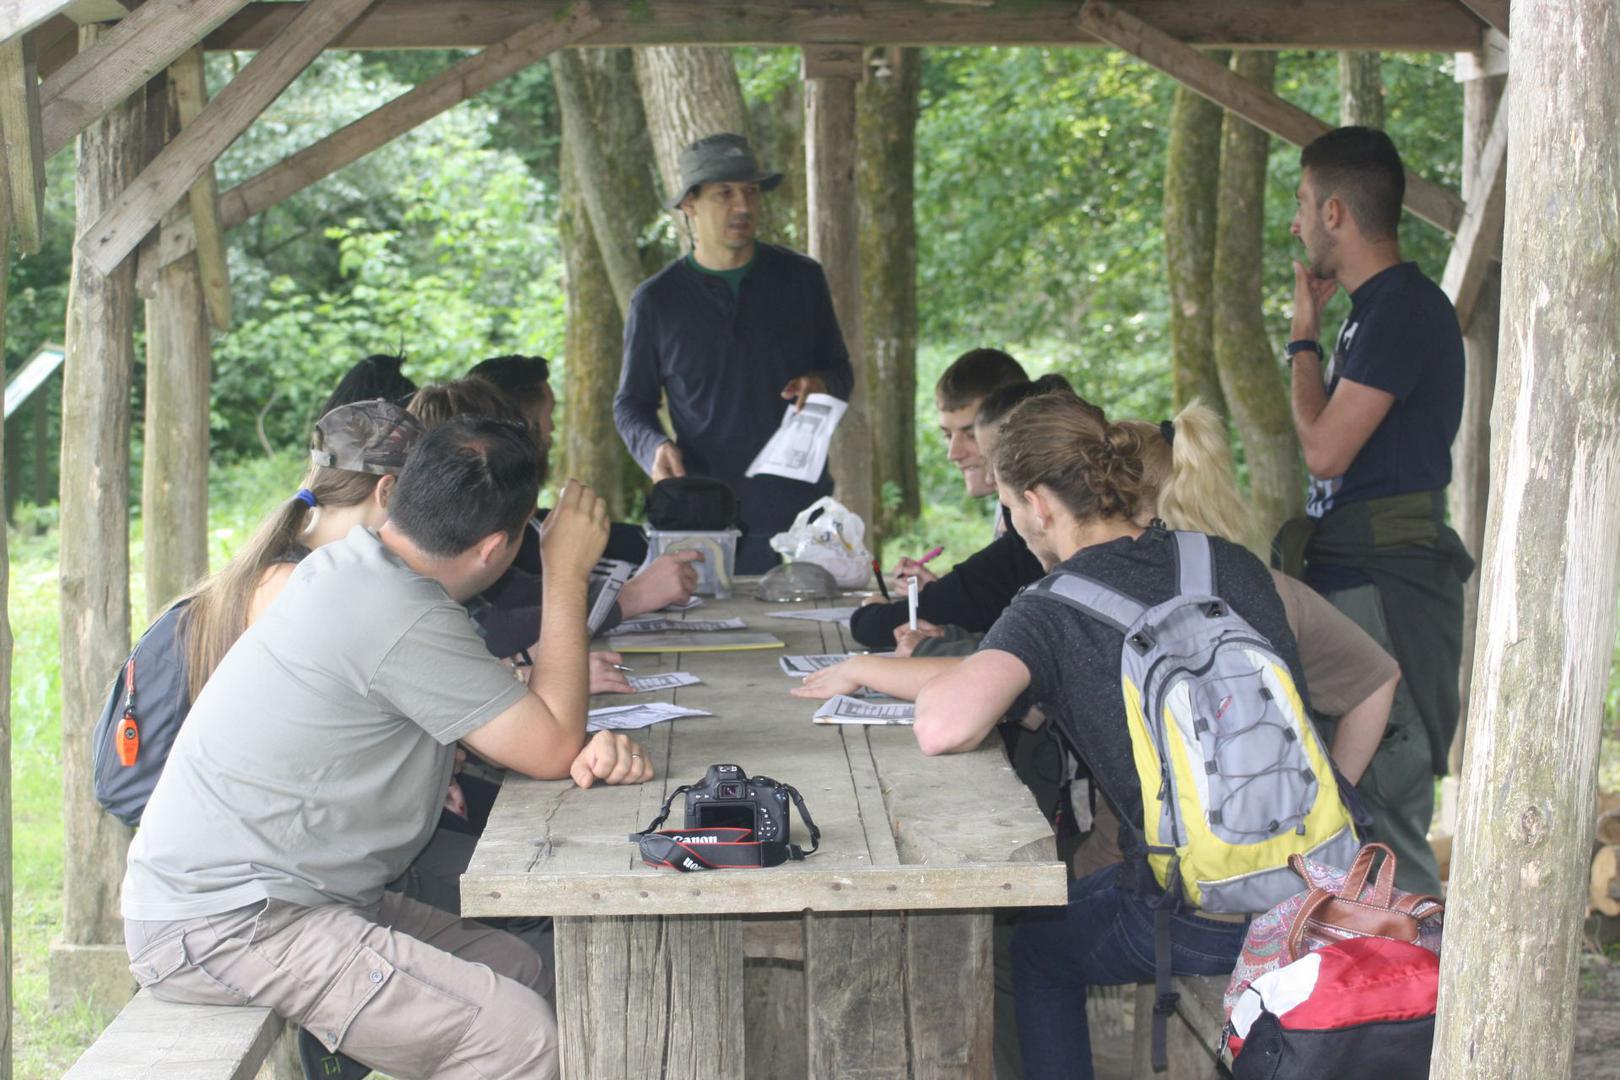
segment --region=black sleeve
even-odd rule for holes
[[[1043,577],[1043,569],[1016,532],[1008,531],[934,582],[922,589],[919,596],[919,617],[939,626],[956,626],[972,633],[984,633],[990,629],[1021,588]],[[869,605],[857,608],[851,619],[851,631],[857,642],[869,648],[885,648],[893,646],[893,630],[907,621],[909,614],[907,602],[900,600],[886,605]]]

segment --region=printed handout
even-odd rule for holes
[[[913,724],[915,716],[915,704],[908,702],[873,702],[845,695],[838,695],[826,700],[814,715],[814,722],[820,724],[903,725]]]
[[[688,672],[679,671],[645,675],[627,675],[626,680],[634,692],[640,693],[667,690],[685,686],[700,684],[703,680]]]
[[[829,394],[809,394],[802,411],[790,404],[786,407],[781,425],[750,465],[745,475],[749,477],[764,473],[812,483],[819,480],[826,463],[833,433],[847,408],[847,403]]]
[[[588,711],[587,731],[618,730],[633,730],[647,727],[657,723],[678,718],[713,716],[711,712],[659,702],[651,702],[642,704],[602,708]]]
[[[704,633],[746,629],[746,624],[742,618],[734,618],[715,620],[672,619],[656,616],[644,616],[624,621],[613,630],[614,634],[647,633],[670,633],[677,632]]]
[[[841,607],[769,612],[773,617],[827,623],[846,623],[855,611],[855,607]]]

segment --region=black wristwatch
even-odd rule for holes
[[[1319,360],[1323,357],[1321,347],[1317,341],[1309,339],[1300,339],[1289,342],[1285,347],[1285,353],[1290,362],[1299,352],[1313,352]]]

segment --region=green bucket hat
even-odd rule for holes
[[[708,136],[694,142],[681,151],[678,161],[682,187],[665,203],[667,209],[676,209],[688,194],[703,183],[724,181],[760,184],[761,191],[769,191],[780,185],[782,173],[762,171],[745,138],[735,134],[722,133]]]

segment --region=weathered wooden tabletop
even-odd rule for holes
[[[954,909],[1063,904],[1067,878],[1046,822],[993,737],[977,752],[928,759],[918,750],[910,727],[814,725],[810,720],[818,703],[789,695],[794,682],[778,665],[782,655],[845,652],[854,644],[845,626],[771,617],[812,604],[768,604],[751,599],[753,581],[740,581],[737,598],[707,602],[689,615],[696,620],[742,616],[750,630],[766,630],[785,642],[781,650],[644,654],[625,657],[638,674],[686,669],[704,682],[659,694],[597,697],[593,706],[661,700],[712,711],[713,717],[677,719],[635,733],[648,748],[658,775],[644,786],[577,788],[570,782],[507,778],[462,884],[463,913],[473,917],[524,915],[583,916]],[[757,872],[680,873],[643,864],[627,835],[646,827],[671,789],[701,779],[708,765],[729,763],[798,787],[822,832],[821,849],[809,859]],[[793,842],[808,846],[807,830],[794,812]],[[665,828],[683,824],[680,798]]]

